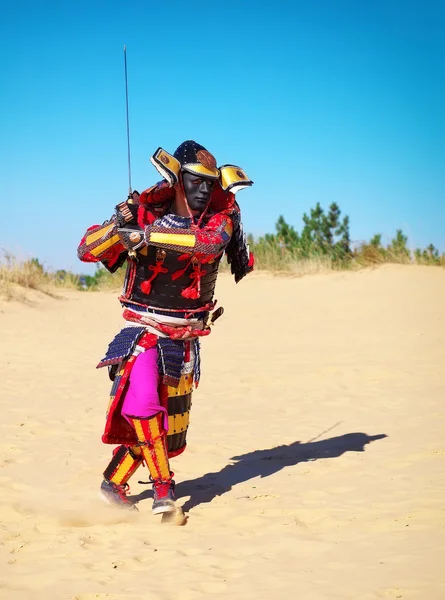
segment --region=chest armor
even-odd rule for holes
[[[200,281],[200,295],[197,299],[187,298],[181,295],[181,292],[193,284],[193,278],[189,277],[194,273],[193,265],[189,260],[177,260],[183,253],[168,249],[162,250],[153,246],[149,246],[137,254],[137,261],[129,260],[124,285],[124,297],[141,304],[160,308],[183,309],[194,309],[199,308],[212,301],[220,262],[221,256],[210,263],[200,264],[198,268],[201,272]],[[142,284],[151,279],[149,294],[144,293]],[[162,258],[162,270],[153,278],[155,267]],[[175,279],[171,276],[176,272]]]

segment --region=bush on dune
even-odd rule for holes
[[[285,271],[300,274],[336,269],[347,268],[352,255],[350,244],[349,225],[349,218],[346,216],[341,219],[341,212],[337,204],[331,204],[327,213],[323,209],[318,202],[316,207],[310,210],[309,215],[303,214],[303,227],[301,233],[285,221],[284,217],[280,216],[275,226],[276,234],[267,234],[257,240],[249,235],[249,243],[256,259],[257,268],[272,271]]]
[[[432,265],[438,265],[445,266],[445,254],[440,255],[438,249],[436,249],[434,245],[430,244],[427,248],[423,250],[418,248],[414,251],[414,256],[417,264]]]
[[[397,230],[395,236],[385,247],[382,243],[382,234],[375,234],[370,241],[358,244],[355,250],[351,248],[348,216],[341,218],[341,211],[337,204],[332,203],[326,213],[318,202],[316,207],[303,216],[303,227],[300,233],[280,216],[275,226],[276,232],[256,239],[249,235],[249,244],[255,255],[257,268],[261,270],[299,274],[332,270],[357,268],[388,263],[407,264],[439,265],[445,266],[445,254],[440,255],[439,251],[431,244],[425,250],[417,249],[413,254],[408,247],[408,239],[402,230]]]

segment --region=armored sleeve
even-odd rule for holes
[[[101,225],[95,225],[87,229],[87,230],[79,245],[77,252],[78,258],[83,262],[102,262],[105,268],[111,272],[115,272],[124,262],[127,255],[127,251],[122,244],[118,231],[118,223],[115,216]]]

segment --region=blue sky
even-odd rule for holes
[[[445,252],[445,6],[443,2],[399,0],[323,0],[264,3],[249,1],[202,3],[135,1],[1,1],[0,44],[3,59],[0,95],[0,194],[3,209],[0,221],[0,246],[23,255],[37,256],[49,267],[86,271],[76,258],[76,247],[87,226],[106,220],[116,204],[126,198],[128,188],[123,47],[127,45],[133,189],[143,190],[160,178],[148,159],[159,145],[171,152],[185,139],[194,139],[208,148],[221,164],[232,163],[242,166],[256,184],[238,195],[246,231],[259,235],[273,230],[279,214],[300,230],[302,214],[319,201],[325,207],[335,200],[350,218],[352,240],[366,240],[379,231],[388,240],[399,227],[407,233],[412,247],[433,243]]]

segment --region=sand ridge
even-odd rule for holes
[[[445,487],[445,357],[444,270],[438,268],[390,266],[356,273],[338,273],[294,279],[255,274],[235,285],[227,273],[220,276],[216,295],[226,311],[202,346],[202,382],[194,394],[187,453],[172,462],[178,484],[179,502],[190,517],[185,527],[163,526],[150,512],[150,487],[136,483],[148,477],[141,469],[130,483],[140,510],[138,515],[117,511],[100,501],[97,490],[112,448],[100,443],[109,388],[107,373],[94,367],[122,323],[116,293],[64,293],[62,300],[34,296],[35,306],[0,303],[0,339],[2,367],[0,461],[0,599],[110,600],[232,598],[250,599],[296,597],[306,600],[444,599],[445,513],[443,502]]]

